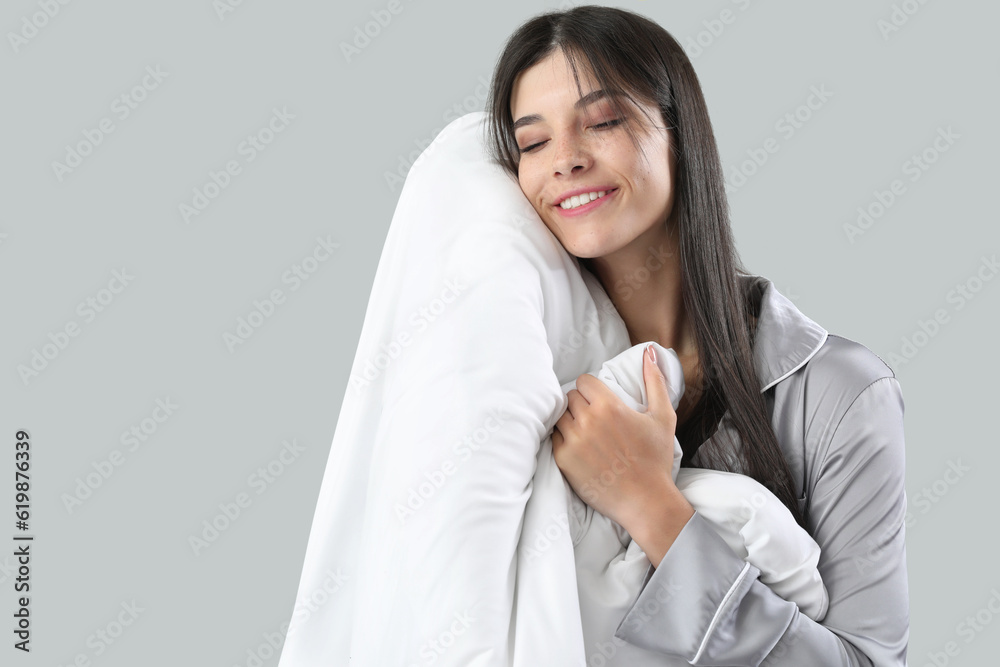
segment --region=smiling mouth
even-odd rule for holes
[[[564,210],[572,210],[590,203],[590,202],[603,197],[607,194],[614,191],[614,189],[606,190],[594,191],[570,197],[555,205]]]

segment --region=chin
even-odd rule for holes
[[[561,238],[557,234],[556,237],[562,246],[568,253],[577,257],[586,257],[591,256],[592,249],[585,245],[580,243],[574,239],[567,239]]]
[[[596,257],[600,257],[602,253],[584,250],[580,250],[573,248],[566,248],[568,253],[580,259],[592,259]]]
[[[568,253],[580,259],[592,259],[601,257],[608,254],[602,250],[584,247],[583,248],[570,246],[568,247],[564,245],[563,247],[567,250]]]
[[[570,239],[566,242],[562,243],[567,252],[581,259],[590,259],[603,257],[613,252],[618,249],[613,242],[607,239],[595,238],[591,238],[585,241],[581,239]]]

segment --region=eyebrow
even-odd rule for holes
[[[599,100],[609,96],[605,90],[601,89],[590,92],[575,102],[574,109],[580,109]],[[542,121],[543,119],[540,114],[529,114],[518,119],[513,125],[512,132],[522,127]]]

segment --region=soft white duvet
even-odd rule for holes
[[[631,347],[625,326],[598,282],[571,257],[543,225],[514,182],[485,157],[482,139],[485,115],[479,111],[452,122],[421,155],[408,174],[383,249],[314,514],[294,610],[279,667],[347,666],[400,667],[411,665],[583,667],[610,638],[641,585],[650,563],[622,529],[581,503],[557,469],[551,455],[551,430],[567,406],[566,392],[582,372],[594,373],[642,408],[641,346]],[[738,475],[681,470],[676,480],[697,510],[709,517],[732,548],[762,570],[761,580],[822,616],[826,594],[815,570],[818,549],[777,502],[753,493],[771,494]],[[655,655],[618,650],[624,665],[656,665]],[[668,378],[683,379],[670,369],[671,352],[658,347],[658,358]],[[792,549],[777,548],[773,538],[785,539]]]

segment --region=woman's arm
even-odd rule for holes
[[[831,597],[828,613],[820,624],[807,618],[793,602],[785,601],[758,580],[759,570],[738,557],[697,513],[688,520],[655,569],[651,566],[645,586],[617,629],[616,636],[640,647],[682,658],[695,665],[788,665],[817,667],[906,665],[909,615],[904,526],[905,505],[904,474],[903,399],[895,377],[882,377],[865,388],[850,405],[829,438],[809,504],[809,530],[823,551],[818,567]]]

